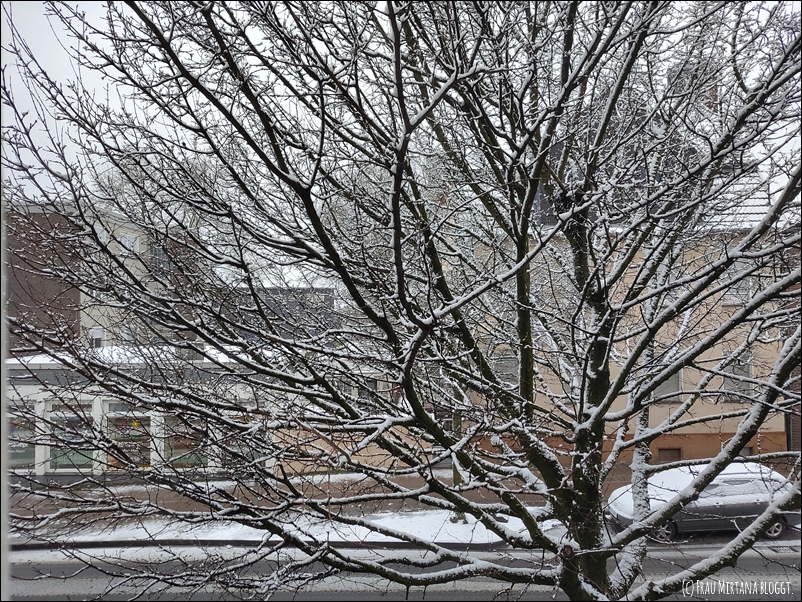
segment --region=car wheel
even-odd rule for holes
[[[785,532],[786,526],[784,519],[779,518],[768,528],[764,535],[767,539],[777,539],[781,537]]]
[[[671,519],[662,525],[652,530],[652,538],[661,542],[668,542],[674,540],[676,537],[678,532],[676,524]]]

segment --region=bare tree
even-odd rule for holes
[[[285,581],[306,579],[312,562],[418,587],[484,575],[506,583],[554,585],[574,599],[654,599],[679,591],[684,579],[700,579],[730,564],[800,499],[798,453],[785,492],[718,553],[669,577],[640,579],[648,535],[690,502],[769,425],[799,407],[800,185],[800,56],[799,15],[784,3],[421,2],[111,3],[102,28],[65,3],[48,8],[78,42],[73,60],[104,75],[121,100],[113,105],[45,73],[19,33],[6,42],[34,108],[27,114],[4,79],[3,163],[14,272],[80,293],[80,326],[65,324],[60,304],[23,298],[9,310],[16,355],[40,354],[29,383],[19,382],[14,418],[27,425],[25,442],[48,446],[50,462],[69,462],[92,487],[36,487],[19,472],[12,488],[18,499],[40,499],[35,511],[12,514],[18,529],[37,529],[62,516],[91,520],[157,515],[190,522],[225,519],[274,535],[239,568],[293,545],[303,554],[271,577],[193,568],[167,582],[188,585],[217,582],[259,595]],[[549,561],[514,568],[375,524],[352,509],[389,500],[408,501],[469,516],[516,550],[546,550]],[[316,539],[306,526],[324,519],[406,540],[427,555],[387,561]],[[620,465],[629,465],[636,504],[633,525],[611,534],[605,526],[605,484]],[[716,450],[667,464],[652,463],[651,452],[662,439],[695,430],[723,437]],[[693,462],[708,466],[668,504],[650,509],[646,476]],[[179,512],[159,497],[125,500],[103,483],[111,472],[176,492],[192,509]],[[306,480],[308,474],[334,471],[363,474],[360,487],[347,492]],[[202,483],[212,473],[237,484],[234,492]],[[546,519],[565,526],[559,539],[543,528]],[[459,479],[433,468],[449,458]],[[766,442],[760,458],[783,456]],[[109,339],[89,338],[92,323]],[[44,260],[46,248],[63,261]]]

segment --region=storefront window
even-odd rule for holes
[[[108,419],[110,435],[117,443],[118,453],[109,455],[109,465],[115,469],[132,463],[138,467],[145,467],[150,466],[151,437],[150,432],[150,417],[127,416],[125,417],[113,417]]]
[[[87,418],[80,416],[68,416],[64,417],[54,417],[53,422],[53,434],[54,444],[51,448],[50,457],[50,466],[52,470],[67,469],[91,469],[93,460],[93,454],[86,444],[87,440],[91,438],[91,425],[87,423]]]
[[[165,424],[165,452],[167,460],[176,468],[205,467],[208,463],[208,458],[204,450],[204,437],[201,429],[174,418],[167,420]]]
[[[33,467],[35,463],[35,447],[31,441],[33,437],[33,425],[23,419],[10,417],[9,422],[8,449],[8,456],[9,466],[13,468],[18,468]]]

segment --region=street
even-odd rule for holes
[[[83,568],[76,560],[66,561],[55,552],[14,552],[11,557],[12,569],[11,596],[16,600],[81,600],[101,597],[105,600],[128,600],[143,592],[144,580],[110,579],[108,572],[124,572],[126,566],[133,568],[142,557],[142,549],[88,550],[98,559],[117,553],[117,566],[97,560],[92,568]],[[698,582],[688,582],[682,592],[666,598],[672,600],[798,600],[802,589],[800,581],[800,543],[794,535],[778,542],[762,541],[739,559],[737,566]],[[471,579],[456,583],[405,590],[402,586],[390,585],[372,576],[341,574],[309,586],[302,591],[287,590],[274,594],[272,600],[453,600],[567,600],[563,594],[542,586],[525,587],[517,585],[506,593],[502,584],[485,578]],[[707,557],[720,548],[726,537],[708,537],[701,541],[686,542],[681,545],[652,545],[643,571],[653,580],[668,575]],[[140,599],[181,600],[231,600],[247,598],[249,592],[227,592],[211,587],[196,593],[176,589],[152,590]],[[497,559],[502,553],[510,564],[530,562],[532,555],[500,550],[477,552],[479,558]],[[188,565],[203,558],[206,552],[198,547],[174,548]],[[270,575],[275,567],[274,563],[263,562],[254,566],[250,571]],[[213,551],[223,555],[238,553],[236,548],[222,547]],[[43,574],[57,577],[76,574],[81,573],[68,579],[44,578]],[[121,586],[113,592],[107,592],[111,581]],[[161,571],[178,564],[160,565]],[[151,562],[158,559],[151,553],[146,558]]]

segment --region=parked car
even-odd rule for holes
[[[655,539],[670,540],[683,533],[695,531],[723,531],[743,528],[766,509],[771,500],[786,492],[791,485],[782,475],[763,465],[753,462],[730,464],[700,493],[698,499],[689,503],[654,533]],[[677,493],[687,487],[702,470],[704,466],[669,469],[647,479],[651,510],[655,510],[669,502]],[[630,484],[612,491],[608,501],[608,516],[620,526],[627,527],[633,523],[633,500]],[[800,526],[800,514],[799,509],[779,515],[765,534],[766,538],[776,539],[783,535],[788,525]]]

